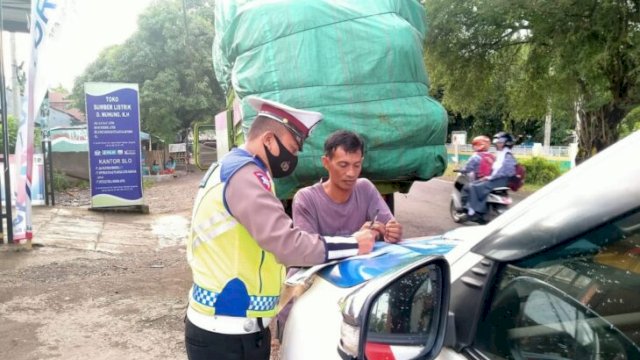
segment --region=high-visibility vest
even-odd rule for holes
[[[264,170],[260,175],[263,181],[268,181],[271,191],[275,193],[265,165],[245,150],[236,148],[226,155],[218,166],[213,165],[204,177],[196,199],[192,217],[190,236],[187,245],[187,258],[192,270],[194,283],[189,296],[189,306],[202,314],[244,317],[274,317],[285,275],[285,267],[277,262],[273,254],[262,249],[244,226],[233,217],[226,206],[224,195],[226,183],[238,169],[250,162],[254,163]]]

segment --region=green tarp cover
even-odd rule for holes
[[[214,68],[219,82],[227,92],[233,90],[240,99],[253,95],[281,102],[294,107],[322,112],[325,117],[306,142],[294,176],[277,181],[278,196],[289,197],[297,187],[309,185],[327,175],[321,163],[324,142],[328,135],[338,129],[352,130],[363,136],[366,144],[362,175],[374,181],[426,180],[444,173],[447,160],[445,144],[447,116],[442,106],[428,95],[428,78],[423,61],[423,42],[426,30],[425,8],[416,0],[364,0],[341,1],[318,0],[216,1],[215,36],[213,47]],[[246,130],[255,116],[255,111],[243,101],[243,126]]]

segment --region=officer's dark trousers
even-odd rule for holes
[[[204,330],[192,324],[187,318],[185,321],[185,341],[188,358],[190,360],[269,360],[270,356],[271,342],[271,335],[269,329],[267,328],[260,332],[243,335],[232,335],[215,333]]]

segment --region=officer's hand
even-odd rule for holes
[[[372,226],[370,221],[366,221],[362,226],[360,230],[365,230],[369,229],[377,231],[376,240],[381,240],[384,238],[386,231],[385,226],[386,225],[382,223],[377,221]]]
[[[377,233],[375,230],[368,229],[364,229],[359,231],[354,234],[354,236],[358,242],[358,255],[362,255],[370,253],[372,251]]]
[[[389,243],[396,243],[402,239],[402,225],[395,220],[391,220],[386,224],[385,229],[384,240]]]

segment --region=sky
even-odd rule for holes
[[[72,90],[74,78],[81,75],[88,65],[94,61],[102,50],[112,45],[121,44],[137,30],[137,17],[154,0],[111,0],[107,1],[87,0],[75,0],[75,6],[68,16],[67,21],[61,29],[60,36],[52,55],[47,61],[51,61],[51,70],[47,77],[52,88],[60,84],[68,90]],[[16,34],[16,53],[17,63],[25,62],[25,68],[28,59],[30,39],[29,34]],[[7,85],[11,85],[11,48],[8,34],[4,32],[3,39],[4,67]]]

